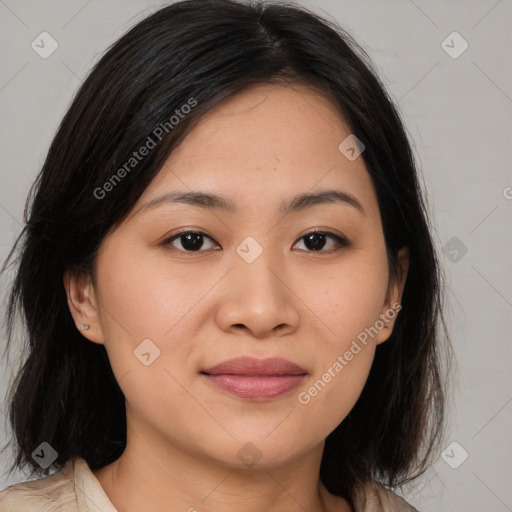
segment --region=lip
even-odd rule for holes
[[[213,367],[204,370],[200,372],[205,378],[219,389],[245,399],[257,401],[269,400],[283,395],[299,386],[308,374],[307,370],[292,362],[282,358],[274,358],[258,359],[250,357],[238,357],[223,362]]]
[[[309,373],[305,369],[294,363],[283,358],[278,357],[259,359],[252,357],[243,356],[227,360],[213,367],[205,369],[201,372],[213,375],[232,375],[255,376],[272,376],[301,375]]]

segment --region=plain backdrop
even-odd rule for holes
[[[512,509],[512,303],[512,235],[511,224],[512,198],[512,83],[511,0],[384,0],[301,0],[301,4],[340,23],[363,46],[377,66],[381,78],[401,112],[415,149],[435,230],[434,235],[448,283],[446,312],[457,361],[457,372],[449,408],[449,429],[444,454],[406,496],[422,512],[503,512]],[[1,113],[0,208],[0,256],[2,263],[23,223],[22,212],[28,190],[41,166],[53,135],[78,86],[105,49],[132,25],[166,3],[140,0],[47,0],[0,0],[0,109]],[[44,60],[31,46],[42,32],[48,32],[59,45],[55,52]],[[10,462],[7,451],[0,461],[0,489],[26,478],[24,474],[3,472]],[[4,401],[0,410],[0,441],[3,445],[10,435]],[[4,397],[11,370],[1,366],[1,392]],[[7,284],[2,281],[1,292],[4,298]]]

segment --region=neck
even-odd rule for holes
[[[350,512],[351,508],[343,498],[331,495],[319,481],[319,472],[323,443],[283,464],[265,467],[230,466],[212,458],[207,458],[202,454],[194,453],[147,432],[139,426],[135,429],[128,429],[126,448],[121,457],[111,464],[93,472],[114,506],[120,512],[147,510],[154,512],[173,512],[177,511],[198,512],[238,512],[242,510],[246,512],[276,512],[284,510],[288,512]]]

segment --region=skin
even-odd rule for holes
[[[389,280],[384,238],[377,199],[362,157],[349,161],[337,147],[351,132],[342,117],[326,97],[305,86],[257,85],[235,95],[210,111],[179,145],[121,225],[103,241],[97,257],[97,287],[87,279],[66,271],[64,281],[69,307],[78,328],[87,323],[91,329],[81,332],[92,342],[104,344],[115,375],[126,397],[128,437],[126,449],[117,461],[93,473],[119,512],[152,511],[268,512],[279,511],[351,511],[347,501],[328,492],[318,478],[325,437],[345,418],[359,397],[370,370],[377,344],[387,341],[395,322],[392,318],[308,404],[299,403],[298,394],[309,389],[350,347],[353,340],[401,299],[408,266],[407,248],[399,252],[402,276],[394,281]],[[213,387],[199,371],[240,354],[261,358],[279,355],[298,364],[310,372],[300,387],[282,396],[263,402],[247,401]],[[216,193],[237,203],[237,214],[183,204],[168,204],[137,213],[140,207],[164,192],[195,190]],[[364,208],[364,214],[346,203],[325,203],[285,215],[278,212],[281,201],[297,194],[333,188],[353,194]],[[315,252],[303,237],[316,228],[346,237],[352,245],[343,248],[327,236],[324,246]],[[183,236],[166,245],[163,241],[186,229],[206,232],[200,251],[187,251]],[[160,349],[160,355],[147,367],[134,354],[134,349],[147,337]],[[245,261],[235,250],[250,235],[264,250],[251,264]],[[250,441],[261,458],[249,468],[236,453]]]

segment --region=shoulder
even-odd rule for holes
[[[404,499],[390,489],[377,482],[369,482],[355,492],[355,512],[419,512],[416,508],[411,505]]]
[[[0,493],[0,512],[65,512],[72,512],[79,511],[76,493],[74,489],[74,476],[76,459],[67,462],[64,467],[51,475],[37,480],[28,481],[12,485],[8,487]]]

